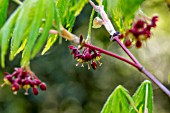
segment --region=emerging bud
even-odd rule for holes
[[[142,46],[142,42],[139,40],[137,40],[136,45],[137,48],[140,48]]]
[[[134,24],[134,28],[137,29],[142,29],[144,27],[145,23],[143,20],[138,20],[136,24]]]
[[[33,86],[32,91],[34,94],[34,95],[38,95],[38,90],[35,86],[34,88]]]
[[[103,24],[103,20],[98,17],[95,17],[93,21],[93,26],[91,27],[96,28],[100,28]]]
[[[132,41],[131,43],[130,39],[127,39],[125,42],[125,46],[127,47],[131,47],[132,45]]]
[[[97,67],[97,63],[93,61],[91,63],[91,67],[95,70]]]
[[[11,75],[6,75],[4,78],[4,80],[5,84],[9,85],[14,82],[13,81],[13,80]]]
[[[15,81],[12,85],[11,89],[14,91],[18,91],[20,87],[18,83],[16,82]]]
[[[40,89],[43,91],[46,90],[46,85],[43,81],[40,85]]]

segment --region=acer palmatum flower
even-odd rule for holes
[[[35,96],[36,95],[38,94],[38,88],[36,87],[40,87],[41,90],[46,90],[46,84],[40,81],[42,80],[38,79],[38,77],[32,72],[30,70],[28,71],[23,68],[15,68],[13,73],[11,74],[7,72],[4,73],[5,77],[4,75],[4,82],[1,86],[2,88],[5,84],[7,85],[11,85],[11,88],[13,92],[14,90],[14,94],[18,94],[17,93],[20,89],[24,89],[25,91],[25,95],[28,95],[28,91],[32,86],[32,90]]]

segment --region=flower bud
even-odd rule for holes
[[[33,86],[32,91],[34,94],[34,95],[38,95],[38,90],[35,86],[34,88]]]
[[[132,42],[128,39],[127,39],[124,44],[125,44],[126,47],[131,47],[132,46]]]
[[[99,17],[95,17],[93,21],[93,26],[91,27],[96,28],[100,28],[103,24],[102,18],[101,20]]]
[[[46,84],[44,82],[40,84],[40,89],[42,90],[46,90]]]
[[[142,42],[139,40],[137,40],[136,45],[137,48],[140,48],[142,46]]]
[[[16,82],[15,81],[12,85],[11,89],[14,91],[18,91],[19,89],[20,88],[18,83]]]
[[[92,61],[91,66],[94,70],[98,67],[97,66],[96,62]]]

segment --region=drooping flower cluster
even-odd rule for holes
[[[15,92],[12,93],[16,94],[17,94],[17,93],[20,89],[24,89],[25,91],[25,95],[28,95],[28,91],[31,87],[32,89],[32,91],[34,95],[38,95],[38,88],[39,86],[42,91],[46,90],[46,84],[39,79],[38,78],[34,73],[26,71],[24,68],[17,68],[13,69],[16,70],[11,74],[7,72],[4,73],[5,77],[4,75],[4,82],[1,86],[2,88],[5,84],[10,85],[11,85],[11,89]]]
[[[125,35],[126,39],[125,39],[124,43],[126,47],[131,47],[134,43],[136,47],[139,48],[142,46],[142,41],[145,41],[151,37],[151,28],[155,28],[156,27],[156,23],[158,20],[158,16],[153,16],[152,18],[147,20],[145,19],[139,19],[134,22],[131,29],[128,30]],[[149,20],[150,22],[147,21]]]
[[[88,69],[90,69],[90,67],[89,63],[90,63],[92,68],[95,70],[97,67],[98,66],[96,62],[98,62],[98,63],[100,67],[102,63],[99,62],[100,58],[101,60],[101,56],[100,52],[99,52],[95,50],[93,50],[89,48],[85,47],[82,52],[82,54],[80,51],[77,47],[73,46],[69,46],[69,48],[72,52],[70,53],[74,55],[74,59],[77,59],[78,63],[75,65],[78,66],[80,64],[82,64],[82,67],[84,67],[84,63],[87,63],[88,65]]]

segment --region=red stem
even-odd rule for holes
[[[122,44],[118,36],[114,36],[116,37],[113,37],[116,41],[122,48],[133,61],[134,63],[141,67],[143,66],[138,62],[138,61],[131,53],[125,46],[126,45]]]
[[[100,52],[110,56],[114,57],[127,63],[137,68],[137,69],[141,69],[141,67],[140,67],[136,64],[132,62],[127,59],[120,56],[116,54],[103,49],[87,43],[84,43],[85,48],[86,47],[90,47],[88,48],[93,49],[99,51],[100,51]]]
[[[144,68],[140,71],[143,73],[155,83],[162,91],[170,97],[170,93],[169,89],[168,89],[156,78],[147,70]]]
[[[86,47],[90,47],[88,48],[93,49],[99,51],[100,51],[100,52],[105,54],[116,58],[129,64],[136,68],[143,73],[155,83],[162,91],[170,97],[170,93],[169,89],[168,89],[156,78],[148,71],[144,68],[142,66],[135,58],[125,46],[122,46],[123,44],[120,42],[119,41],[121,40],[118,40],[118,41],[120,44],[122,48],[124,47],[124,49],[123,49],[128,55],[134,62],[129,61],[128,59],[124,58],[123,57],[116,54],[103,49],[87,43],[84,43],[85,48]]]
[[[147,70],[144,68],[142,68],[143,67],[138,61],[131,53],[125,46],[126,45],[122,44],[118,36],[114,36],[116,37],[113,37],[116,41],[122,48],[133,61],[134,63],[140,67],[141,67],[140,69],[142,69],[140,71],[142,72],[149,78],[163,91],[165,92],[163,93],[166,93],[170,98],[170,91],[156,78]]]

